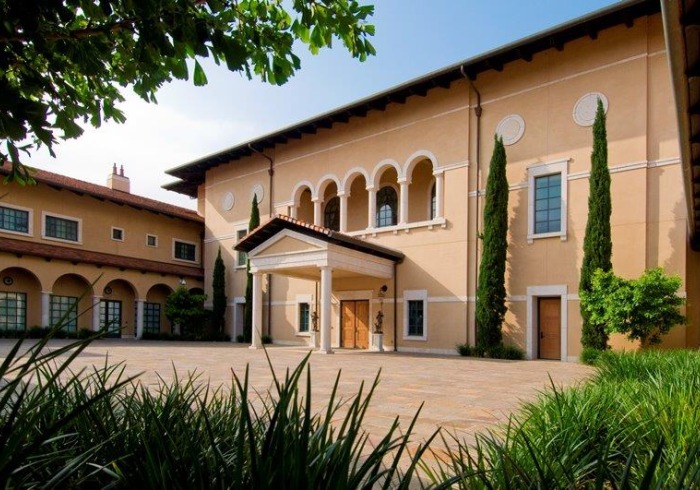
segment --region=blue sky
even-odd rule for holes
[[[194,87],[191,82],[172,82],[159,91],[157,105],[148,104],[129,94],[123,106],[128,121],[122,125],[110,123],[98,129],[88,128],[80,139],[63,142],[56,147],[57,159],[52,159],[45,151],[38,152],[28,161],[33,166],[103,185],[114,164],[124,165],[126,175],[130,177],[133,193],[191,208],[195,208],[195,201],[159,187],[173,179],[163,172],[168,169],[391,87],[403,82],[581,16],[614,3],[610,0],[373,0],[375,7],[376,36],[372,39],[378,54],[363,63],[351,58],[340,44],[314,57],[301,49],[302,70],[284,86],[276,87],[232,73],[211,63],[203,63],[210,83],[204,87]]]

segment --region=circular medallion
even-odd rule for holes
[[[222,197],[221,206],[224,211],[229,211],[233,208],[235,203],[235,199],[234,195],[230,192],[228,192]]]
[[[3,279],[3,284],[8,285],[6,286],[11,286],[14,282],[13,278],[9,276],[4,276]]]
[[[111,287],[107,286],[106,286],[103,291],[105,295],[111,295],[113,291]]]
[[[251,190],[251,194],[250,198],[252,202],[252,200],[255,195],[257,203],[259,204],[261,203],[264,196],[264,190],[262,185],[260,184],[255,184]]]
[[[607,113],[608,107],[608,100],[606,96],[599,92],[590,92],[578,99],[573,109],[573,117],[575,122],[580,126],[588,127],[593,125],[597,108],[597,102],[599,98],[602,102],[605,113]]]
[[[516,144],[522,137],[525,130],[525,123],[523,118],[517,114],[512,114],[503,118],[498,124],[496,128],[496,134],[502,137],[503,143],[505,146]]]

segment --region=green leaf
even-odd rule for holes
[[[200,86],[207,85],[208,81],[203,69],[197,60],[195,60],[194,76],[193,78],[195,86]]]

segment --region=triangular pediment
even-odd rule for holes
[[[257,247],[251,254],[251,256],[261,257],[266,256],[295,254],[323,250],[326,248],[325,244],[316,239],[299,234],[288,230],[285,230],[278,233]]]

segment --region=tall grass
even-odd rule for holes
[[[87,342],[77,342],[48,353],[44,339],[20,356],[21,343],[17,344],[0,368],[0,377],[9,379],[0,389],[2,430],[0,434],[0,480],[6,487],[32,487],[225,488],[406,488],[415,479],[414,470],[427,445],[420,446],[414,454],[406,454],[415,418],[402,433],[397,418],[380,441],[370,445],[362,425],[379,377],[369,386],[361,385],[356,396],[342,401],[337,395],[339,372],[326,409],[315,414],[311,408],[311,374],[307,357],[281,379],[274,372],[274,390],[265,397],[252,396],[247,369],[243,376],[232,375],[231,390],[213,389],[193,375],[167,382],[160,380],[156,389],[144,387],[124,375],[123,365],[104,366],[75,373],[69,371],[70,362],[87,346]]]
[[[553,386],[536,401],[525,405],[502,430],[478,436],[474,448],[457,440],[457,450],[450,452],[449,461],[436,469],[425,468],[434,484],[452,483],[461,488],[698,488],[700,483],[700,355],[696,352],[646,352],[635,354],[606,353],[598,360],[599,372],[593,380],[576,388],[561,390]]]

